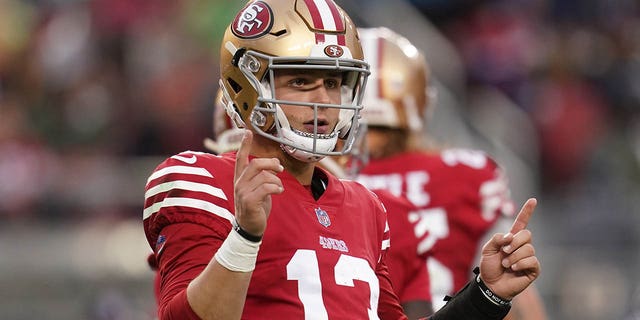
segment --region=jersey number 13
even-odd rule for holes
[[[317,256],[315,250],[298,249],[287,265],[287,279],[298,281],[298,293],[300,300],[304,307],[305,319],[328,319],[328,315],[322,297],[322,284],[320,278],[320,271]],[[379,284],[378,279],[374,271],[364,259],[342,254],[334,267],[334,273],[335,283],[342,286],[354,287],[354,280],[360,280],[368,283],[370,290],[370,307],[367,311],[370,319],[378,319],[377,313],[377,309],[379,294]]]

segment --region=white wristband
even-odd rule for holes
[[[214,256],[217,262],[230,271],[241,272],[250,272],[254,270],[259,249],[261,242],[252,242],[242,237],[233,227],[232,230]]]

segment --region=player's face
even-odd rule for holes
[[[342,77],[342,73],[318,70],[278,70],[275,75],[275,86],[276,98],[280,100],[293,101],[301,101],[313,103],[328,104],[341,104],[341,93]],[[312,133],[314,129],[314,108],[309,106],[301,106],[281,104],[282,109],[293,128],[300,131]],[[318,125],[318,134],[330,134],[333,130],[337,123],[340,109],[334,108],[321,107],[317,109]]]
[[[388,145],[389,140],[384,131],[374,127],[368,128],[366,139],[367,147],[373,158],[378,158],[382,155],[377,154],[377,150],[382,150],[386,149],[387,143]]]
[[[366,139],[369,156],[371,159],[384,158],[399,153],[408,149],[409,143],[409,133],[405,130],[381,127],[369,126],[367,132]]]

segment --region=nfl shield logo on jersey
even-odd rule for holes
[[[327,213],[327,212],[320,208],[316,208],[315,211],[316,215],[318,219],[319,223],[326,227],[328,227],[331,223],[330,219]]]
[[[156,242],[156,246],[155,250],[158,255],[162,250],[166,242],[166,236],[164,235],[159,235]]]

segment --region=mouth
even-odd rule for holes
[[[328,134],[326,133],[329,132],[329,123],[327,120],[323,119],[317,119],[317,133],[320,135]],[[302,131],[303,130],[309,133],[313,134],[314,130],[314,120],[309,120],[311,121],[304,122]]]
[[[317,135],[313,135],[313,129],[314,127],[313,122],[304,124],[305,129],[310,132],[301,131],[294,128],[292,128],[293,132],[301,136],[312,138],[321,139],[333,139],[339,133],[335,132],[328,134],[325,133],[328,131],[328,124],[323,122],[322,123],[319,119],[318,124]]]

